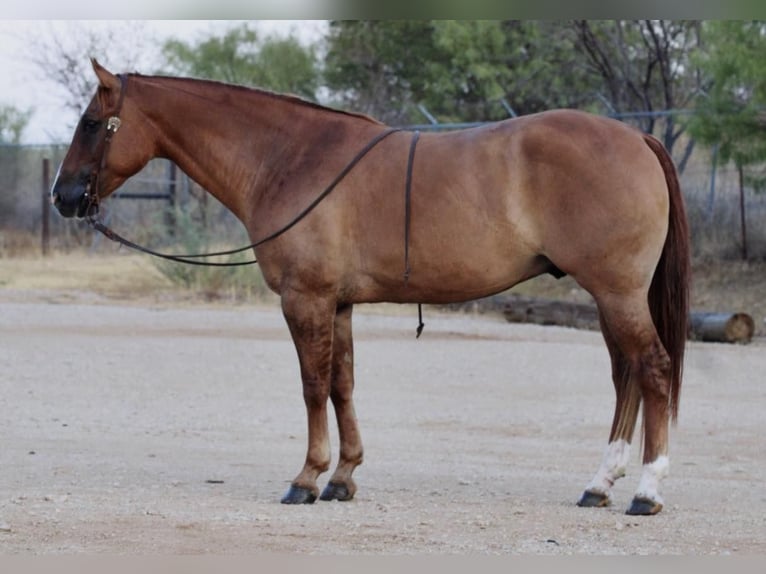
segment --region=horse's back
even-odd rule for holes
[[[654,153],[645,143],[641,132],[621,122],[573,110],[558,110],[517,118],[467,131],[435,137],[423,146],[423,169],[435,185],[424,182],[433,203],[438,203],[446,195],[455,197],[454,205],[462,204],[462,220],[478,222],[478,226],[468,224],[468,233],[490,235],[493,229],[503,231],[519,253],[546,255],[561,269],[577,266],[584,258],[593,257],[594,245],[615,246],[624,242],[640,249],[645,242],[649,251],[660,251],[667,222],[667,188],[663,170]]]
[[[522,187],[535,220],[542,250],[559,268],[571,274],[587,288],[595,284],[612,283],[612,288],[647,288],[662,249],[667,231],[669,202],[665,173],[655,153],[645,142],[643,133],[621,122],[581,112],[561,110],[531,116],[527,123],[510,129],[517,131],[515,151],[521,171]]]

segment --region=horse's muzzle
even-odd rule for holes
[[[82,218],[95,214],[97,210],[97,205],[91,196],[90,182],[90,178],[72,182],[57,181],[54,185],[51,191],[51,201],[62,216],[69,218],[73,217]]]

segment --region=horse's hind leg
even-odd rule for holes
[[[598,487],[606,485],[611,477],[616,478],[624,469],[628,454],[627,449],[634,429],[640,398],[643,402],[643,469],[641,478],[628,514],[655,514],[662,509],[663,502],[659,492],[659,482],[668,472],[668,442],[670,375],[670,360],[660,340],[650,314],[646,293],[640,290],[626,294],[610,294],[596,297],[601,314],[605,338],[612,354],[613,372],[618,398],[606,459],[612,457],[615,462],[601,463],[605,471],[599,470],[589,486],[590,491],[598,494]],[[589,498],[587,489],[583,499]]]
[[[333,346],[332,373],[330,395],[336,415],[339,432],[340,446],[339,461],[336,469],[321,495],[321,500],[339,500],[343,501],[352,499],[356,491],[356,486],[351,476],[355,468],[362,463],[363,449],[353,402],[354,374],[352,328],[352,306],[348,305],[339,308],[335,316]]]
[[[611,488],[616,480],[624,476],[629,458],[631,444],[641,399],[640,390],[637,385],[629,385],[629,364],[611,333],[602,313],[599,313],[601,328],[611,359],[612,375],[616,396],[614,417],[608,443],[600,466],[578,502],[578,506],[591,507],[603,507],[611,504]]]

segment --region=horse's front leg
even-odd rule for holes
[[[362,463],[363,449],[352,397],[354,386],[354,370],[352,328],[352,305],[347,305],[338,308],[335,318],[334,326],[331,390],[330,394],[336,416],[339,431],[340,447],[338,466],[321,495],[321,500],[339,500],[344,501],[352,499],[356,491],[356,486],[351,476],[355,468]]]
[[[308,425],[308,447],[304,466],[280,502],[288,504],[313,503],[319,495],[317,477],[329,468],[331,456],[327,416],[327,403],[330,392],[334,322],[336,306],[333,300],[291,291],[282,294],[282,309],[298,354],[302,380],[304,401],[307,409]]]

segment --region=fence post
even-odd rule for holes
[[[42,192],[41,196],[42,200],[42,228],[41,247],[43,256],[47,256],[49,252],[50,234],[50,158],[43,158],[42,163]]]
[[[748,261],[748,242],[747,237],[746,214],[745,189],[744,180],[744,172],[742,164],[738,162],[739,189],[740,211],[741,241],[742,245],[741,249],[742,261]]]
[[[707,205],[707,212],[708,224],[713,224],[713,219],[715,206],[716,186],[716,179],[718,163],[718,144],[713,144],[711,152],[711,164],[710,187]]]

